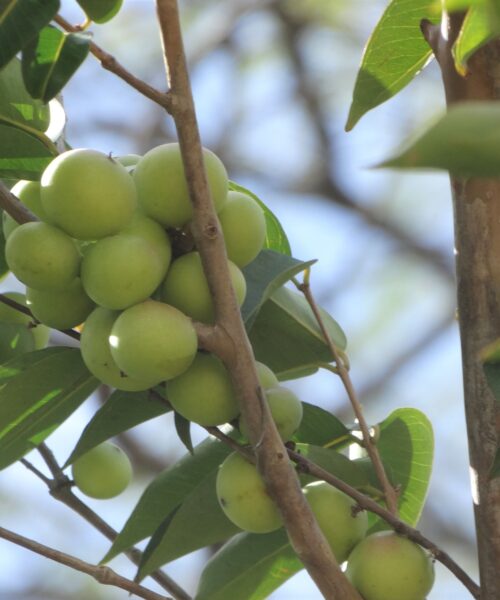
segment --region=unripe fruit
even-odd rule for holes
[[[25,181],[23,180],[16,183],[11,190],[12,193],[19,198],[19,200],[29,208],[31,212],[41,220],[45,222],[49,220],[41,204],[40,191],[40,183],[35,181]],[[20,225],[7,213],[3,212],[3,231],[6,240],[12,231]]]
[[[0,303],[0,322],[24,325],[33,337],[35,350],[46,348],[50,335],[50,330],[47,326],[40,324],[35,325],[32,317],[17,310],[3,303]],[[27,307],[27,300],[24,294],[17,292],[7,292],[2,295],[20,304]]]
[[[282,519],[276,505],[267,493],[264,483],[255,466],[247,461],[239,453],[233,453],[226,458],[219,468],[216,480],[216,491],[219,502],[226,516],[236,525],[246,531],[257,533],[265,533],[273,531],[282,526]]]
[[[160,223],[168,227],[181,227],[192,219],[192,208],[189,196],[179,144],[172,143],[158,146],[145,154],[137,164],[133,172],[133,176],[137,189],[139,203],[146,214]],[[228,182],[227,173],[224,166],[218,157],[207,149],[203,149],[203,156],[211,194],[217,213],[221,209],[226,200],[228,188]]]
[[[184,373],[167,383],[167,397],[175,411],[187,419],[204,426],[213,426],[222,424],[232,420],[240,413],[235,393],[229,374],[224,365],[216,356],[210,354],[198,353],[192,364]]]
[[[302,420],[303,412],[302,404],[295,394],[283,385],[266,389],[264,393],[269,405],[269,408],[277,429],[283,441],[289,441],[293,434],[298,428]],[[242,434],[249,440],[248,430],[242,415],[240,418],[239,425]]]
[[[140,237],[150,244],[157,253],[166,273],[171,261],[172,253],[170,238],[162,226],[152,219],[137,211],[128,225],[121,233],[124,234]]]
[[[262,363],[256,360],[256,365],[257,373],[260,384],[264,390],[274,387],[279,386],[280,382],[274,373],[269,367]]]
[[[261,250],[264,244],[266,235],[266,223],[264,214],[262,209],[252,197],[237,191],[230,191],[225,204],[219,214],[219,218],[224,236],[228,258],[238,266],[243,267],[253,261]]]
[[[132,466],[126,454],[117,446],[109,442],[104,442],[79,457],[72,465],[72,476],[78,489],[87,496],[98,499],[109,499],[122,493],[128,485],[132,477]]]
[[[213,302],[203,269],[199,252],[191,252],[180,257],[173,261],[162,288],[162,296],[165,302],[177,308],[194,319],[206,323],[213,323],[215,319]],[[246,280],[237,266],[230,262],[229,267],[231,279],[239,304],[243,304],[246,293]]]
[[[112,158],[100,152],[88,149],[77,149],[64,152],[54,159],[45,170],[41,179],[41,198],[43,207],[50,219],[72,237],[82,240],[93,240],[116,234],[128,224],[137,206],[137,198],[134,184],[127,170]]]
[[[6,259],[10,269],[19,280],[28,286],[36,289],[47,290],[65,289],[78,275],[81,257],[73,240],[58,228],[43,222],[30,222],[20,226],[13,231],[6,242],[5,251]]]
[[[87,249],[82,262],[81,273],[82,284],[86,292],[92,300],[101,306],[111,309],[124,309],[148,298],[160,284],[165,275],[168,265],[162,262],[154,247],[143,239],[137,236],[120,234],[102,239]]]
[[[76,278],[67,288],[57,291],[46,291],[27,288],[27,304],[36,319],[50,327],[58,329],[68,329],[74,327],[83,323],[95,307],[94,302],[88,297],[83,288],[80,279]]]
[[[122,373],[112,357],[109,339],[112,327],[120,313],[100,307],[97,307],[90,315],[85,322],[81,335],[80,345],[83,361],[91,373],[98,379],[109,386],[126,391],[138,391],[151,388],[157,382],[134,378]]]
[[[135,167],[135,166],[142,157],[140,156],[142,155],[134,154],[126,154],[128,155],[123,155],[118,157],[114,157],[116,161],[120,163],[122,166],[127,167]]]
[[[365,600],[424,600],[434,584],[434,569],[431,557],[419,546],[410,540],[391,531],[384,531],[369,535],[357,545],[349,556],[346,575]]]
[[[345,561],[353,547],[365,537],[368,526],[368,517],[366,511],[357,510],[356,502],[348,496],[327,483],[323,481],[309,483],[303,490],[306,498],[314,514],[319,526],[328,542],[338,562],[341,563]]]
[[[117,319],[113,326],[110,337],[111,354],[119,368],[132,377],[149,380],[159,383],[176,377],[188,369],[196,354],[197,348],[197,336],[190,319],[174,307],[152,300],[147,300],[124,311]]]

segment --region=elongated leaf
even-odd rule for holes
[[[291,256],[291,250],[289,242],[285,232],[279,221],[272,211],[252,192],[244,187],[231,181],[229,185],[230,190],[238,191],[246,194],[252,197],[261,207],[263,209],[266,221],[266,238],[264,246],[264,249],[274,250],[275,251],[286,255]]]
[[[73,413],[80,405],[100,384],[87,370],[81,358],[79,350],[67,348],[50,348],[31,353],[8,363],[0,369],[0,469],[4,468],[17,460],[40,443]]]
[[[262,250],[256,259],[243,269],[244,274],[247,285],[247,293],[242,309],[242,315],[247,328],[250,328],[262,305],[277,289],[296,275],[314,264],[315,260],[303,262],[271,250]]]
[[[120,9],[123,3],[123,0],[76,0],[85,12],[88,18],[93,21],[100,24],[105,23],[115,16]]]
[[[35,350],[35,344],[33,335],[30,331],[24,324],[14,323],[0,322],[0,364],[7,362],[17,356]]]
[[[487,5],[479,5],[470,9],[465,18],[458,37],[453,47],[453,54],[457,70],[464,76],[467,71],[466,65],[468,60],[476,51],[495,37],[496,31]]]
[[[162,565],[203,547],[224,541],[242,531],[228,519],[220,507],[216,494],[216,471],[212,471],[210,475],[202,480],[200,484],[188,495],[172,517],[168,519],[166,526],[161,526],[153,536],[144,553],[143,560],[139,568],[138,577],[142,579]]]
[[[50,22],[60,8],[60,2],[56,0],[3,0],[0,4],[0,69],[10,61],[30,40],[34,38],[41,29]]]
[[[420,23],[423,18],[432,19],[436,18],[432,0],[392,0],[370,37],[364,52],[361,65],[357,77],[353,94],[353,98],[345,130],[350,130],[365,113],[392,97],[410,82],[426,64],[432,55],[431,49],[421,34]]]
[[[236,536],[230,541],[209,560],[204,568],[196,595],[194,600],[227,600],[231,598],[242,600],[264,600],[285,581],[304,567],[290,546],[285,531],[281,529],[269,534],[257,534],[243,533]]]
[[[299,442],[336,449],[341,448],[351,443],[351,435],[349,429],[339,420],[332,414],[318,406],[304,402],[302,402],[303,408],[303,416],[301,424],[294,437]]]
[[[257,359],[270,367],[281,380],[290,379],[307,369],[313,372],[322,363],[331,362],[332,358],[316,320],[309,306],[303,296],[282,286],[263,305],[249,333],[250,339]],[[335,344],[343,350],[346,346],[346,338],[341,328],[327,312],[321,311],[326,326]]]
[[[422,511],[427,493],[432,468],[434,445],[432,426],[428,419],[421,411],[411,408],[402,408],[394,411],[380,425],[380,436],[377,442],[377,446],[384,465],[390,466],[393,484],[400,486],[400,493],[398,501],[400,516],[402,520],[413,526],[417,524]],[[387,524],[372,516],[372,522],[371,531],[388,528]]]
[[[226,445],[209,437],[196,447],[193,455],[187,455],[160,475],[147,487],[133,511],[123,529],[118,536],[102,562],[107,562],[124,550],[141,540],[152,535],[170,513],[181,504],[184,500],[206,477],[210,477],[224,459],[231,451]]]
[[[57,95],[73,75],[85,59],[89,51],[90,37],[86,34],[65,33],[51,26],[47,26],[23,49],[22,60],[22,71],[26,87],[32,96],[47,102]]]
[[[0,177],[34,180],[38,180],[42,172],[55,156],[39,138],[39,136],[34,135],[14,126],[8,126],[0,123]]]
[[[174,417],[174,421],[177,434],[179,438],[186,448],[191,454],[194,452],[191,436],[190,428],[191,422],[178,413],[176,412]]]
[[[455,105],[420,137],[397,155],[379,165],[383,167],[410,168],[431,168],[449,170],[453,175],[468,177],[494,177],[500,175],[500,161],[496,160],[500,152],[500,106],[495,102],[470,102]]]
[[[70,465],[80,456],[110,438],[139,424],[168,412],[172,409],[155,394],[148,391],[130,392],[116,390],[105,402],[87,425],[70,456],[63,467]]]

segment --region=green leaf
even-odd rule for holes
[[[500,153],[500,107],[497,102],[465,102],[451,106],[448,112],[407,148],[392,158],[378,165],[382,167],[411,168],[431,168],[449,170],[454,176],[473,177],[494,177],[500,175],[500,162],[497,157]]]
[[[20,179],[38,180],[41,174],[54,157],[55,153],[53,154],[39,138],[19,128],[2,124],[0,119],[0,177],[4,177]]]
[[[84,11],[89,19],[99,24],[105,23],[114,17],[118,12],[123,4],[123,0],[77,0],[78,3]]]
[[[467,14],[462,25],[459,35],[453,46],[452,52],[454,57],[456,69],[461,75],[465,76],[467,72],[467,61],[476,51],[494,38],[496,33],[488,6],[484,5],[480,5],[470,9]]]
[[[266,221],[266,239],[264,245],[264,249],[274,250],[275,251],[286,255],[291,256],[291,250],[289,242],[285,232],[278,219],[262,201],[254,193],[242,186],[231,181],[229,183],[229,190],[238,191],[248,195],[254,199],[261,207],[263,209]]]
[[[85,399],[98,387],[99,383],[86,369],[78,349],[58,347],[41,350],[24,355],[0,367],[0,469],[4,468],[17,460],[45,439],[76,410]]]
[[[264,600],[276,589],[292,576],[304,567],[291,547],[285,531],[281,529],[268,534],[259,534],[243,533],[236,536],[226,544],[208,561],[201,576],[195,600],[227,600],[231,598],[242,600]]]
[[[361,117],[367,112],[392,97],[410,82],[426,64],[432,55],[432,51],[420,32],[420,23],[423,18],[432,19],[436,17],[431,0],[392,0],[370,37],[365,49],[355,85],[352,102],[346,126],[347,131],[351,130]]]
[[[95,414],[84,430],[70,456],[65,463],[64,468],[73,463],[76,459],[101,443],[139,424],[169,412],[172,409],[155,394],[149,391],[131,392],[116,390],[111,395]]]
[[[220,507],[216,493],[216,471],[212,471],[209,476],[205,477],[188,495],[172,517],[168,519],[168,523],[157,530],[145,550],[142,562],[138,572],[138,578],[142,579],[155,570],[165,564],[189,553],[212,544],[219,543],[242,531],[228,519]]]
[[[307,302],[302,295],[281,286],[263,305],[248,334],[257,360],[269,366],[281,380],[290,379],[309,368],[312,372],[325,362],[331,362],[332,358],[316,320]],[[333,341],[340,349],[346,349],[346,336],[335,320],[325,311],[320,309],[323,319]]]
[[[214,473],[220,464],[231,451],[226,445],[212,438],[208,438],[194,449],[194,455],[187,455],[161,474],[147,487],[133,511],[123,529],[119,534],[103,561],[108,561],[137,542],[152,535],[170,513],[181,504],[188,495],[207,477]]]
[[[5,65],[45,26],[49,23],[59,10],[61,3],[57,0],[1,0],[0,5],[0,69]]]
[[[402,408],[394,411],[383,421],[379,425],[379,435],[377,446],[384,465],[390,469],[392,476],[392,483],[401,487],[398,502],[401,519],[412,526],[417,524],[423,508],[428,489],[432,468],[434,445],[434,440],[432,426],[428,419],[421,411],[411,408]],[[370,515],[372,524],[370,531],[389,528],[386,523]]]
[[[294,435],[294,439],[304,443],[313,444],[334,449],[339,449],[351,443],[352,438],[349,429],[342,422],[329,412],[315,405],[303,402],[303,416],[301,424],[299,428]]]
[[[0,364],[7,362],[15,357],[31,351],[35,350],[34,338],[31,332],[24,324],[14,323],[0,322]]]
[[[23,49],[22,58],[22,72],[26,87],[32,97],[42,99],[45,103],[56,96],[62,89],[84,61],[89,52],[90,38],[88,34],[65,33],[54,27],[47,26]]]
[[[276,290],[293,277],[314,264],[315,260],[303,262],[286,255],[270,250],[262,250],[253,262],[245,267],[243,271],[247,285],[247,293],[241,311],[247,328],[250,328],[262,305]]]
[[[175,412],[174,419],[175,426],[177,434],[179,438],[186,448],[189,453],[193,454],[194,450],[193,448],[190,430],[190,421],[179,414],[180,413]]]

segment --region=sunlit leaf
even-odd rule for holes
[[[479,5],[470,9],[465,18],[458,37],[453,46],[452,50],[457,70],[464,76],[467,71],[466,65],[468,60],[476,51],[495,37],[496,31],[487,5]]]

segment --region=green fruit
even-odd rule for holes
[[[112,356],[119,368],[132,377],[153,381],[157,383],[171,379],[186,371],[194,359],[197,349],[197,335],[189,318],[173,307],[153,300],[147,300],[124,311],[117,319],[113,327],[109,338]]]
[[[64,289],[78,276],[81,256],[73,240],[58,228],[43,222],[31,222],[19,226],[10,235],[5,248],[6,259],[10,269],[18,279],[26,285],[35,289],[48,290]]]
[[[10,191],[24,204],[31,210],[31,212],[41,220],[46,222],[49,220],[41,204],[40,191],[40,183],[33,181],[25,181],[23,180],[16,183]],[[7,213],[3,212],[3,231],[6,240],[12,231],[20,225]]]
[[[295,394],[287,388],[282,386],[278,386],[266,389],[264,393],[269,405],[270,411],[281,438],[284,442],[290,440],[293,434],[298,428],[302,420],[303,412],[302,404]],[[248,431],[242,415],[239,424],[240,430],[245,437],[249,439]]]
[[[135,167],[135,166],[142,157],[140,156],[142,155],[134,154],[126,154],[128,155],[118,156],[120,157],[115,157],[115,160],[125,167]]]
[[[236,525],[246,531],[257,533],[265,533],[273,531],[282,526],[282,519],[277,507],[266,491],[264,483],[255,466],[247,461],[239,453],[233,453],[226,458],[219,468],[216,480],[216,491],[219,502],[226,516]]]
[[[120,9],[123,3],[123,0],[77,0],[78,3],[84,11],[89,19],[95,23],[102,24],[108,21],[116,15]]]
[[[35,350],[46,348],[50,335],[50,330],[47,326],[40,324],[35,324],[33,318],[29,315],[23,313],[3,303],[0,303],[0,322],[5,323],[23,324],[33,337]],[[24,294],[17,292],[7,292],[2,295],[20,304],[27,307],[27,300]]]
[[[68,329],[74,327],[83,323],[95,307],[94,302],[88,297],[83,288],[80,279],[76,278],[67,288],[57,291],[45,291],[27,288],[27,304],[36,319],[48,326],[58,329]]]
[[[357,545],[349,556],[346,575],[365,600],[424,600],[434,584],[434,569],[431,556],[417,544],[391,531],[384,531],[369,535]]]
[[[0,365],[19,355],[35,350],[35,345],[33,336],[25,326],[20,324],[0,322]]]
[[[130,377],[123,373],[116,364],[111,354],[109,339],[112,327],[120,313],[99,307],[90,314],[85,323],[81,334],[80,345],[83,361],[91,373],[98,379],[109,386],[126,391],[138,391],[151,388],[156,382]]]
[[[171,261],[172,253],[170,238],[162,226],[152,219],[139,212],[136,212],[128,226],[121,232],[124,234],[140,237],[152,245],[154,249],[157,253],[164,267],[166,273]]]
[[[266,238],[266,221],[263,211],[254,199],[247,195],[236,191],[230,191],[225,204],[219,214],[219,218],[224,236],[228,258],[238,266],[243,267],[253,261],[262,249]]]
[[[167,397],[175,411],[187,419],[204,426],[213,426],[223,424],[237,417],[239,413],[239,407],[235,393],[229,374],[224,365],[215,355],[198,353],[190,367],[182,374],[167,383]]]
[[[368,526],[368,515],[365,511],[356,510],[357,503],[348,496],[322,480],[308,484],[303,490],[306,498],[314,514],[319,526],[328,542],[338,562],[341,563],[345,561],[353,547],[365,537]]]
[[[102,239],[86,250],[82,263],[81,276],[83,287],[90,298],[99,305],[111,309],[124,309],[148,298],[162,282],[169,264],[162,262],[159,255],[154,246],[138,236],[120,234]]]
[[[208,285],[203,269],[199,252],[191,252],[180,257],[173,261],[162,288],[162,296],[165,302],[177,308],[194,319],[206,323],[213,323],[215,318],[213,303]],[[229,269],[232,282],[239,304],[243,304],[246,293],[246,283],[243,275],[237,266],[229,261]]]
[[[41,179],[41,198],[43,207],[50,219],[72,237],[82,240],[98,239],[118,233],[129,223],[137,205],[136,191],[132,180],[126,169],[112,158],[102,153],[88,149],[77,149],[64,152],[54,159],[45,170]]]
[[[261,386],[264,390],[274,387],[279,386],[279,380],[271,369],[263,363],[256,361],[256,366],[258,378]]]
[[[75,460],[72,466],[72,476],[76,485],[82,493],[90,497],[98,499],[109,499],[122,493],[131,481],[132,475],[132,467],[130,461],[121,448],[109,442],[103,442]]]
[[[193,214],[179,144],[173,143],[158,146],[145,154],[137,164],[132,176],[136,184],[139,202],[145,213],[163,225],[170,227],[181,227],[191,220]],[[228,177],[224,166],[218,157],[207,149],[203,149],[203,155],[211,196],[217,212],[221,209],[226,200],[228,189]]]

